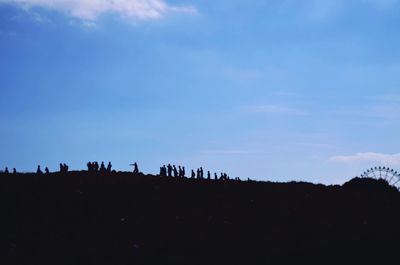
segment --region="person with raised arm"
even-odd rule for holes
[[[129,165],[134,167],[133,172],[134,174],[138,174],[139,172],[138,165],[135,161],[135,163]]]

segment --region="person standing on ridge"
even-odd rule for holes
[[[104,162],[102,160],[100,167],[100,172],[105,172],[106,170]]]
[[[180,179],[182,176],[182,169],[180,165],[178,167],[178,175]]]
[[[163,165],[160,169],[160,176],[162,177],[166,177],[167,175],[167,170],[165,165]]]
[[[134,167],[133,172],[134,174],[138,174],[139,172],[138,165],[135,161],[135,163],[129,165]]]
[[[168,177],[172,177],[172,168],[171,164],[168,164],[167,167],[167,172],[168,170],[167,174],[168,172]]]
[[[99,165],[97,161],[95,161],[94,164],[94,171],[98,172],[99,170]]]
[[[110,161],[107,166],[107,172],[109,172],[110,173],[112,169],[112,165]]]
[[[93,170],[93,164],[89,161],[87,164],[87,168],[88,172],[94,171]]]

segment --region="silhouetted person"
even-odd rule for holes
[[[93,167],[94,171],[98,172],[99,170],[99,165],[97,161],[95,161],[94,164],[94,169]]]
[[[60,171],[60,173],[63,173],[64,171],[64,166],[61,162],[59,165]]]
[[[17,174],[17,172],[16,168],[13,168],[13,174]]]
[[[7,166],[4,171],[5,174],[9,174],[9,171]]]
[[[200,179],[201,177],[201,172],[199,168],[197,170],[197,179]]]
[[[172,177],[172,167],[169,163],[167,166],[167,169],[168,177]]]
[[[220,173],[220,180],[224,180],[224,176],[223,173]]]
[[[139,172],[138,165],[135,161],[134,166],[134,171],[137,175]]]
[[[207,179],[210,180],[211,179],[211,175],[210,171],[207,171]]]
[[[191,177],[192,179],[195,178],[196,174],[195,176],[195,173],[193,169],[191,171]]]
[[[202,167],[200,167],[200,171],[201,179],[204,179],[204,172]]]
[[[173,167],[174,177],[177,178],[178,176],[178,171],[175,165],[173,165]]]
[[[178,175],[181,179],[182,175],[182,169],[180,165],[178,167]]]
[[[112,165],[110,161],[107,166],[107,172],[109,172],[110,173],[112,169]]]
[[[134,174],[138,174],[139,172],[138,166],[136,162],[134,164],[130,164],[134,167],[133,172]]]
[[[45,169],[45,174],[49,174],[50,172],[47,166]]]
[[[101,162],[100,168],[100,172],[105,172],[106,170],[104,162]]]
[[[225,180],[229,180],[229,176],[225,173],[224,174],[224,178]]]
[[[87,169],[89,172],[93,171],[93,164],[89,161],[87,164]]]
[[[41,169],[39,164],[37,168],[36,174],[40,174],[38,175],[42,174],[43,174],[43,173]]]
[[[66,174],[69,170],[69,166],[68,165],[64,163],[63,165],[64,169],[64,171]]]
[[[160,176],[165,177],[167,176],[167,170],[165,165],[164,164],[161,168],[160,166]]]
[[[182,170],[182,178],[186,177],[185,176],[185,168],[183,165]]]

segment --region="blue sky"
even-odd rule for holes
[[[0,167],[16,168],[22,171],[33,171],[38,163],[55,171],[59,162],[66,162],[74,169],[83,169],[89,160],[111,161],[117,169],[128,171],[130,163],[136,161],[145,173],[157,173],[160,165],[170,162],[192,168],[201,166],[214,172],[225,171],[234,177],[279,181],[298,180],[326,183],[342,183],[374,165],[385,165],[400,170],[399,137],[400,126],[400,1],[394,0],[280,0],[201,0],[115,0],[0,0]]]

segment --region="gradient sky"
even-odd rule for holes
[[[400,170],[400,1],[393,0],[167,0],[0,0],[0,167],[16,168],[21,171],[34,171],[38,163],[56,171],[59,162],[66,162],[73,169],[84,169],[87,161],[111,161],[117,170],[130,170],[129,164],[136,161],[145,173],[157,173],[160,165],[168,162],[185,165],[188,169],[203,166],[207,171],[225,171],[233,177],[278,181],[299,180],[324,183],[343,183],[371,166],[384,165]]]

